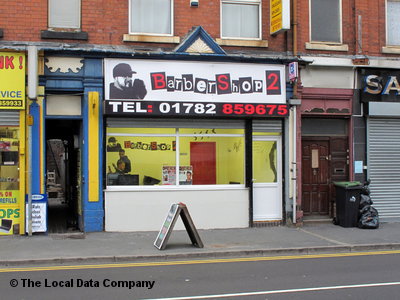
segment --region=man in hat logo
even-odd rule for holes
[[[147,93],[147,91],[143,80],[133,78],[133,74],[137,74],[132,69],[130,65],[126,63],[119,63],[114,67],[113,72],[114,82],[110,83],[109,89],[109,93],[110,99],[144,99]]]

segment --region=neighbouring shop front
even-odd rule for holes
[[[25,160],[24,146],[25,128],[25,53],[11,52],[0,52],[0,235],[24,234],[24,218],[25,188],[24,184]]]
[[[284,119],[290,114],[286,99],[285,66],[281,64],[262,64],[126,59],[104,59],[105,89],[104,123],[105,181],[104,199],[106,231],[141,231],[158,230],[172,203],[186,203],[197,228],[235,228],[252,226],[260,223],[283,222],[283,145]],[[184,228],[182,223],[176,227]]]
[[[301,165],[301,205],[305,220],[332,218],[335,214],[335,193],[334,182],[345,181],[349,180],[351,172],[352,149],[351,145],[352,137],[352,125],[351,121],[352,109],[352,101],[354,93],[353,89],[333,88],[312,88],[308,87],[302,89],[301,120],[298,125],[301,132],[301,161],[299,157]]]
[[[400,78],[400,72],[393,69],[371,69],[360,69],[360,78],[362,79],[361,100],[365,108],[367,156],[367,176],[371,181],[370,187],[371,191],[371,197],[374,203],[374,207],[378,209],[380,219],[385,222],[400,221],[400,121],[400,86],[399,82]]]
[[[85,57],[74,52],[64,53],[45,51],[39,64],[43,64],[43,73],[39,77],[39,94],[38,98],[32,107],[32,114],[35,125],[32,130],[33,166],[32,171],[32,194],[47,195],[45,200],[47,208],[46,218],[47,226],[44,232],[51,233],[61,233],[102,231],[104,218],[101,185],[102,180],[101,169],[102,156],[101,151],[102,123],[101,118],[102,114],[100,101],[103,89],[102,76],[102,58]]]

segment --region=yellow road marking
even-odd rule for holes
[[[140,267],[168,266],[177,265],[206,264],[221,263],[244,262],[269,261],[282,260],[308,259],[319,258],[351,257],[358,256],[379,255],[400,254],[400,250],[389,250],[387,251],[355,252],[351,253],[312,254],[301,255],[283,256],[257,257],[226,258],[222,259],[189,260],[183,261],[150,262],[134,263],[118,263],[108,264],[86,265],[53,266],[35,267],[13,268],[1,268],[0,273],[17,272],[51,271],[62,270],[96,269],[115,268]]]

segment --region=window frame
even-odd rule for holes
[[[166,121],[152,122],[153,126],[152,128],[166,128],[175,129],[175,133],[128,133],[112,132],[112,128],[133,128],[137,129],[142,128],[147,128],[150,121],[143,119],[130,127],[126,127],[122,125],[111,125],[113,126],[106,125],[105,140],[112,136],[117,137],[125,136],[138,137],[174,137],[176,142],[175,162],[175,166],[178,170],[181,165],[180,162],[180,139],[182,138],[200,136],[196,133],[183,133],[179,131],[190,128],[182,125],[178,120],[174,126],[172,121]],[[105,183],[105,189],[110,191],[133,190],[168,190],[173,189],[177,190],[188,189],[194,190],[209,189],[227,189],[225,188],[233,189],[238,188],[242,189],[245,185],[246,177],[246,152],[244,148],[243,165],[243,176],[244,182],[241,184],[211,184],[188,185],[180,184],[178,179],[174,185],[121,185],[108,185],[108,182]],[[241,133],[200,134],[203,137],[242,137],[244,142],[246,138],[245,126],[244,122],[236,120],[232,122],[226,122],[226,120],[220,124],[228,123],[227,128],[224,124],[220,129],[239,129],[244,131]],[[213,125],[213,121],[208,120],[208,121],[194,123],[192,128],[207,128]],[[107,177],[107,171],[106,168],[103,172],[106,179]],[[107,163],[106,152],[105,154],[105,159]],[[241,127],[237,127],[239,123]]]
[[[315,44],[323,44],[342,45],[343,43],[343,13],[342,8],[343,10],[343,5],[342,0],[337,0],[339,5],[339,42],[327,41],[323,41],[313,40],[312,37],[312,1],[315,1],[313,0],[309,0],[309,39],[310,43]]]
[[[48,17],[47,15],[48,28],[66,29],[75,30],[81,30],[82,24],[82,0],[78,0],[79,2],[78,9],[77,7],[78,19],[78,24],[76,27],[66,26],[52,26],[50,16],[51,18],[51,3],[55,0],[48,0]]]
[[[390,44],[389,41],[389,36],[388,19],[388,2],[399,2],[400,4],[400,0],[386,0],[385,3],[385,45],[389,47],[399,47],[400,49],[400,42],[397,44]],[[399,23],[400,25],[400,20]]]
[[[161,33],[141,32],[137,32],[131,31],[132,27],[132,1],[134,0],[129,0],[129,11],[128,34],[131,35],[137,35],[154,36],[158,36],[162,37],[164,36],[169,37],[174,35],[174,1],[172,0],[167,0],[170,1],[171,10],[171,14],[170,19],[171,19],[170,26],[170,33],[166,34]]]
[[[263,33],[262,32],[262,1],[260,0],[221,0],[220,3],[220,33],[221,39],[232,40],[258,41],[262,40]],[[235,4],[254,5],[258,5],[258,10],[259,22],[258,27],[259,35],[257,38],[235,37],[223,36],[223,17],[222,19],[223,11],[223,5],[226,4]]]

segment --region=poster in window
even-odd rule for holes
[[[179,184],[182,185],[192,185],[193,179],[193,170],[192,166],[180,166],[179,171]]]
[[[165,185],[175,185],[176,183],[176,167],[174,166],[163,166],[162,171],[162,184]],[[191,166],[180,166],[179,169],[179,184],[182,185],[191,185],[193,181],[193,167]]]

